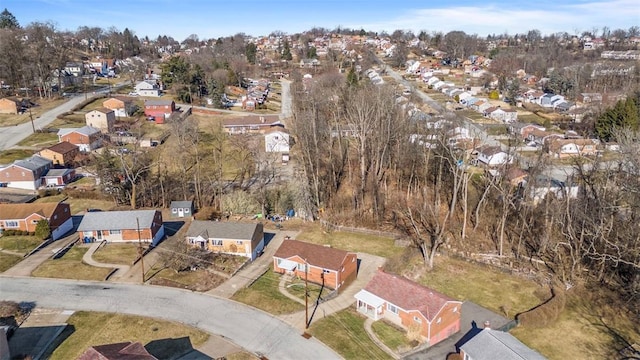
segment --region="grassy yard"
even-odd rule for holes
[[[170,339],[176,339],[188,337],[192,346],[196,347],[202,344],[210,337],[206,332],[179,323],[138,316],[81,311],[73,314],[67,321],[69,325],[63,334],[68,334],[64,341],[60,344],[50,356],[51,360],[59,359],[63,360],[76,358],[90,346],[128,341],[140,341],[144,346],[155,340]],[[186,347],[176,346],[176,342],[156,342],[147,346],[147,350],[158,358],[167,359],[176,359],[187,351]]]
[[[347,360],[352,359],[390,359],[389,355],[380,349],[369,337],[364,329],[365,316],[358,314],[354,309],[350,308],[341,311],[317,321],[310,327],[309,332],[314,336],[334,350]]]
[[[348,251],[358,252],[362,252],[384,257],[389,257],[403,253],[403,248],[395,246],[393,238],[365,234],[344,232],[338,231],[326,232],[321,225],[314,223],[307,227],[297,236],[297,240],[324,245],[330,245],[336,248]]]
[[[1,273],[7,270],[12,267],[23,259],[23,257],[6,253],[0,252],[0,273]]]
[[[564,311],[554,323],[546,327],[536,328],[517,327],[510,332],[526,344],[550,359],[557,360],[573,358],[579,353],[583,359],[610,359],[621,358],[618,351],[626,346],[619,341],[623,338],[630,343],[640,343],[640,330],[635,319],[631,316],[622,312],[615,302],[594,301],[589,294],[581,294],[579,289],[577,293],[568,292],[567,304]]]
[[[63,194],[57,195],[49,196],[37,199],[36,202],[57,202],[61,201],[66,198],[65,202],[70,205],[72,214],[77,214],[80,212],[86,211],[86,209],[94,209],[109,210],[114,207],[114,203],[110,201],[102,200],[87,199],[73,198],[68,198]]]
[[[216,274],[209,272],[204,269],[200,269],[193,271],[185,271],[177,272],[172,269],[163,266],[159,264],[155,264],[152,268],[147,271],[146,278],[150,284],[162,286],[167,286],[203,292],[210,290],[218,286],[227,279]]]
[[[33,155],[35,151],[20,149],[8,149],[10,150],[0,151],[0,164],[9,164],[15,161],[15,160],[19,160],[27,158]]]
[[[79,128],[87,124],[84,115],[80,114],[73,114],[71,115],[67,115],[65,116],[61,115],[56,118],[50,125],[50,127],[57,128]]]
[[[303,310],[304,306],[288,298],[280,293],[278,289],[278,285],[280,280],[280,275],[274,273],[271,267],[268,271],[259,278],[250,286],[239,290],[231,299],[241,302],[275,315],[291,313]]]
[[[44,241],[34,236],[4,236],[0,238],[0,249],[10,250],[21,253],[26,254],[35,248]]]
[[[372,329],[375,334],[378,338],[382,342],[393,351],[404,350],[410,349],[412,345],[406,335],[406,331],[401,330],[397,327],[382,320],[372,323]]]
[[[304,301],[304,297],[305,289],[304,279],[297,279],[292,282],[286,284],[288,292]],[[316,284],[308,283],[309,303],[311,304],[317,299],[320,292],[321,286]],[[323,291],[323,295],[327,295],[331,290],[326,287]]]
[[[425,273],[418,281],[424,285],[435,289],[455,299],[462,301],[470,300],[480,305],[499,313],[504,314],[503,308],[507,310],[507,317],[512,317],[517,313],[531,308],[539,304],[542,300],[534,294],[541,287],[534,282],[488,267],[452,258],[438,257],[433,271]]]
[[[20,142],[19,141],[18,145],[23,146],[39,146],[44,147],[52,145],[58,143],[58,137],[56,133],[44,132],[37,132],[32,134]]]
[[[22,114],[0,114],[0,126],[12,126],[24,123],[30,121],[31,117],[35,120],[42,114],[60,105],[66,101],[66,99],[38,99],[37,96],[33,96],[31,100],[35,102],[39,105],[31,108],[31,116],[28,110]]]
[[[138,256],[138,246],[133,244],[118,244],[108,243],[97,250],[92,256],[93,259],[101,263],[116,264],[131,265]]]
[[[79,280],[94,280],[103,281],[112,269],[93,267],[82,262],[82,258],[89,248],[74,246],[61,258],[55,260],[51,259],[47,260],[32,272],[32,276],[50,278],[59,278]]]

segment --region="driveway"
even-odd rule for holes
[[[141,285],[65,280],[26,278],[9,278],[2,276],[0,280],[0,292],[4,300],[34,302],[37,307],[46,308],[59,308],[71,310],[98,311],[145,316],[183,323],[195,327],[213,334],[222,336],[252,353],[272,359],[341,359],[338,354],[314,338],[306,339],[299,330],[266,313],[236,302],[203,294],[178,289]]]

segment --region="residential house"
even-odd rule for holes
[[[261,133],[273,127],[284,127],[278,115],[263,115],[259,116],[247,116],[227,119],[223,119],[223,127],[225,131],[230,134]]]
[[[6,230],[15,230],[26,231],[32,233],[36,230],[37,223],[42,220],[48,220],[51,232],[51,236],[54,241],[58,239],[73,229],[73,223],[71,214],[70,205],[62,202],[58,203],[53,202],[51,203],[36,203],[2,204],[0,207],[0,232]]]
[[[274,255],[273,258],[273,267],[275,272],[299,277],[306,278],[311,282],[329,287],[338,291],[352,282],[357,276],[358,261],[355,253],[350,252],[330,247],[294,240],[285,239]]]
[[[241,223],[222,221],[207,221],[195,220],[190,225],[186,235],[186,241],[191,245],[209,251],[229,254],[246,257],[253,261],[262,253],[264,246],[264,232],[262,224],[248,223]]]
[[[135,110],[133,109],[137,108],[129,98],[123,97],[113,97],[106,100],[102,103],[103,107],[114,111],[116,117],[127,117],[131,115]]]
[[[89,347],[85,352],[80,355],[76,360],[158,360],[155,356],[151,355],[140,342],[124,342],[120,343],[108,344]]]
[[[529,195],[535,205],[541,201],[549,194],[561,199],[566,198],[573,199],[578,197],[579,186],[576,184],[542,176],[540,176],[535,179],[535,183],[529,185]]]
[[[195,209],[193,201],[171,201],[170,207],[171,217],[176,218],[192,217]]]
[[[576,101],[583,103],[602,102],[603,98],[603,97],[602,93],[580,93],[577,97]]]
[[[597,144],[595,140],[591,139],[574,139],[554,138],[548,143],[549,154],[557,158],[564,158],[574,156],[594,156],[597,152]]]
[[[156,100],[144,100],[144,110],[145,116],[154,118],[156,123],[161,124],[170,117],[173,112],[176,111],[176,106],[174,101],[170,100],[164,100],[160,99]]]
[[[290,138],[289,131],[285,129],[277,127],[273,127],[265,131],[264,138],[265,136],[265,152],[273,152],[288,153],[290,149]]]
[[[517,135],[520,139],[525,140],[529,140],[529,135],[532,131],[537,130],[543,132],[547,129],[542,126],[534,124],[526,123],[522,123],[516,122],[509,125],[509,132],[514,135]]]
[[[77,146],[78,146],[80,152],[89,152],[102,146],[102,136],[100,130],[97,128],[89,126],[85,126],[81,128],[61,128],[57,134],[60,142],[68,142]]]
[[[18,114],[18,113],[21,108],[16,100],[8,98],[4,98],[0,99],[0,114]]]
[[[461,310],[462,302],[453,299],[432,289],[423,286],[408,279],[378,270],[372,279],[364,288],[355,294],[357,311],[374,320],[385,319],[405,329],[410,333],[417,335],[430,346],[434,345],[446,339],[460,330]]]
[[[506,123],[511,123],[517,121],[517,111],[512,109],[504,109],[500,107],[493,107],[485,110],[484,115],[492,119]]]
[[[531,349],[509,333],[488,328],[484,328],[477,334],[460,346],[460,359],[465,360],[494,360],[498,359],[503,360],[546,360],[546,358],[537,352]]]
[[[140,82],[135,85],[135,90],[137,94],[141,96],[154,97],[161,97],[162,92],[157,82],[153,80],[145,80]]]
[[[528,173],[519,167],[513,166],[514,167],[509,167],[509,168],[505,173],[505,178],[510,182],[512,186],[519,186],[525,183],[528,177]]]
[[[84,64],[81,62],[67,62],[65,65],[64,70],[66,73],[72,76],[77,77],[82,76],[84,73]]]
[[[74,169],[61,168],[63,169],[50,169],[42,178],[42,186],[49,187],[63,187],[72,182],[76,177],[76,173]]]
[[[19,160],[4,168],[0,169],[0,183],[4,184],[6,187],[30,190],[36,190],[42,185],[42,178],[52,166],[51,160],[35,155],[27,159]]]
[[[475,110],[480,113],[484,113],[485,111],[493,106],[488,100],[484,99],[479,99],[482,100],[475,104]]]
[[[86,125],[89,126],[100,129],[101,132],[106,133],[112,133],[116,119],[114,111],[103,107],[89,111],[85,115]]]
[[[74,163],[76,157],[80,151],[78,146],[66,141],[63,141],[42,150],[37,154],[40,156],[47,159],[51,160],[54,166],[61,166],[72,167]]]
[[[498,146],[490,146],[484,145],[473,151],[473,155],[476,155],[476,159],[478,163],[488,166],[498,166],[508,164],[513,161],[513,157],[504,151]]]
[[[130,210],[128,211],[111,211],[87,212],[84,216],[78,228],[78,236],[85,242],[101,241],[114,242],[124,242],[135,243],[139,241],[146,242],[150,242],[154,245],[158,244],[164,236],[164,230],[162,214],[159,210]]]
[[[541,146],[548,144],[555,139],[564,139],[564,134],[554,133],[548,131],[536,129],[533,129],[528,132],[527,139],[528,141],[533,142]]]

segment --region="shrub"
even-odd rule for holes
[[[5,317],[15,316],[19,314],[21,310],[19,304],[13,301],[0,301],[0,318]]]
[[[499,98],[499,94],[498,90],[492,90],[489,94],[489,99],[494,100],[498,100]]]
[[[43,240],[48,238],[51,235],[50,226],[49,222],[45,219],[38,221],[36,225],[35,236]]]

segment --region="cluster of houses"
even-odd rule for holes
[[[247,89],[246,94],[241,97],[240,101],[244,110],[252,111],[256,109],[256,107],[264,104],[267,100],[270,90],[271,84],[269,80],[265,79],[246,79],[247,83]]]

